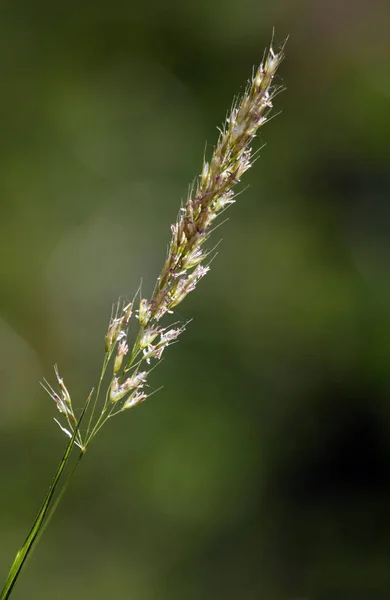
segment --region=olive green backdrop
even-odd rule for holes
[[[38,385],[43,376],[53,381],[52,364],[57,363],[78,407],[97,378],[111,305],[119,296],[132,297],[142,276],[144,293],[149,294],[163,261],[173,219],[190,181],[199,173],[206,139],[210,151],[233,97],[244,85],[274,31],[277,42],[291,34],[279,79],[288,89],[274,101],[280,115],[263,129],[258,144],[268,143],[242,185],[249,184],[214,239],[223,238],[210,273],[178,311],[183,319],[195,318],[178,345],[171,347],[150,383],[163,389],[140,407],[111,422],[94,443],[60,509],[12,595],[15,600],[89,599],[174,600],[384,600],[390,597],[390,245],[389,204],[390,72],[389,9],[387,2],[254,0],[178,2],[2,0],[0,4],[0,487],[0,572],[4,575],[33,518],[64,447],[65,439],[54,423],[55,406]]]

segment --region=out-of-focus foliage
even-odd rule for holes
[[[163,261],[170,225],[192,178],[200,172],[205,139],[212,147],[231,100],[261,57],[274,25],[277,40],[291,34],[280,74],[288,90],[274,102],[283,112],[261,132],[267,145],[246,181],[251,187],[241,195],[220,232],[224,238],[210,274],[181,308],[182,317],[195,320],[155,373],[151,385],[165,388],[137,409],[111,423],[93,445],[70,492],[14,593],[14,599],[131,598],[139,600],[298,600],[379,600],[389,598],[390,474],[390,272],[389,199],[390,75],[389,8],[387,2],[262,2],[250,0],[145,3],[5,0],[0,5],[0,61],[2,82],[0,100],[0,383],[1,387],[0,466],[2,492],[0,499],[0,566],[4,574],[37,509],[65,443],[52,420],[56,409],[37,384],[57,361],[76,404],[81,405],[99,371],[110,307],[119,295],[132,297],[141,279],[148,295]]]

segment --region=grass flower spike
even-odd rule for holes
[[[164,315],[172,313],[210,269],[209,264],[205,264],[210,252],[204,247],[214,229],[216,218],[235,202],[235,193],[233,189],[245,172],[251,167],[254,157],[251,146],[257,131],[268,119],[274,96],[282,88],[273,86],[273,79],[283,56],[283,52],[276,53],[271,47],[249,83],[242,99],[234,103],[209,162],[204,161],[201,174],[196,182],[191,187],[186,203],[180,209],[177,221],[171,225],[171,238],[166,259],[150,300],[141,297],[134,315],[138,322],[138,331],[129,354],[128,328],[135,301],[122,307],[118,304],[111,318],[106,336],[106,351],[101,380],[105,377],[107,365],[114,355],[113,376],[96,422],[92,421],[100,398],[100,385],[98,388],[88,428],[84,438],[78,433],[75,443],[85,449],[109,418],[144,401],[149,396],[145,389],[151,362],[160,359],[165,349],[176,340],[185,329],[183,324],[161,327],[160,322]],[[67,428],[60,427],[69,437],[73,434],[75,423],[69,393],[65,399],[63,382],[56,371],[60,389],[58,394],[46,383],[47,389],[67,421]]]
[[[257,153],[252,153],[251,145],[259,128],[267,121],[272,107],[272,100],[281,88],[273,84],[274,77],[283,58],[283,46],[278,53],[271,46],[265,55],[262,63],[254,73],[241,99],[235,101],[222,129],[216,146],[209,161],[204,160],[200,176],[191,186],[186,203],[180,208],[177,220],[171,227],[171,236],[166,259],[150,299],[138,295],[129,303],[118,303],[113,309],[105,339],[105,352],[99,382],[89,395],[79,417],[73,406],[71,396],[56,366],[57,391],[46,380],[43,386],[56,404],[62,423],[55,420],[69,440],[51,485],[29,534],[16,556],[0,596],[0,600],[6,600],[10,595],[27,557],[53,514],[73,474],[93,439],[110,418],[143,402],[151,395],[147,384],[149,373],[159,361],[167,347],[178,340],[187,324],[178,322],[162,326],[161,321],[165,315],[174,313],[175,309],[197,285],[210,269],[210,251],[206,244],[216,226],[216,220],[236,199],[234,188],[254,162]],[[79,455],[75,465],[63,482],[70,455],[76,445],[79,449]],[[135,326],[134,331],[129,328],[132,322]]]

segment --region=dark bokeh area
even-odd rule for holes
[[[390,169],[390,10],[387,2],[261,0],[133,3],[122,0],[51,3],[46,0],[3,0],[0,5],[0,58],[2,81],[0,100],[0,404],[0,570],[4,576],[31,523],[66,443],[52,419],[57,409],[38,384],[44,376],[53,382],[52,364],[57,363],[78,407],[98,377],[111,305],[119,296],[132,298],[142,276],[144,294],[149,295],[164,258],[171,225],[192,178],[200,171],[206,139],[209,153],[234,95],[241,91],[274,32],[277,42],[290,35],[279,79],[288,89],[274,101],[279,115],[262,130],[258,145],[268,143],[242,185],[250,185],[230,210],[229,219],[215,234],[215,242],[223,238],[210,272],[179,310],[179,317],[193,320],[179,344],[172,347],[150,381],[152,388],[165,387],[141,406],[111,422],[93,444],[64,501],[12,596],[15,600],[88,599],[185,600],[383,600],[390,597]]]

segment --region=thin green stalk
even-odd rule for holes
[[[99,398],[101,386],[106,373],[107,367],[111,358],[112,353],[106,354],[104,359],[102,368],[96,393],[88,423],[86,436],[88,436],[93,420],[94,415]]]
[[[55,503],[53,511],[48,514],[49,508],[54,495],[70,456],[79,428],[88,405],[87,401],[73,434],[67,445],[54,477],[29,533],[25,541],[17,553],[11,567],[3,589],[0,596],[0,600],[6,600],[8,599],[17,580],[28,557],[34,548],[46,524],[46,519],[50,520],[70,480],[69,477],[60,495],[58,502]],[[80,457],[75,467],[77,467],[81,459]],[[83,450],[80,456],[84,454]],[[75,468],[71,474],[73,475]]]
[[[76,462],[72,469],[68,475],[66,480],[51,507],[49,512],[44,520],[43,524],[38,533],[35,540],[35,545],[37,545],[41,536],[50,522],[56,511],[77,469],[82,459],[85,455],[86,449],[80,452]]]

